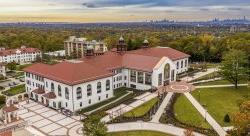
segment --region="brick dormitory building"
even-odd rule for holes
[[[101,55],[95,56],[93,52],[93,48],[89,48],[86,52],[85,57],[77,60],[69,60],[54,65],[50,65],[38,63],[26,68],[25,70],[26,90],[31,98],[55,109],[65,108],[73,112],[113,97],[113,90],[122,87],[126,87],[135,88],[141,90],[146,90],[166,85],[176,80],[176,75],[187,70],[188,68],[188,61],[189,55],[168,47],[160,47],[150,48],[147,40],[144,41],[141,49],[130,51],[126,51],[127,46],[123,38],[121,37],[117,46],[116,50],[108,51]]]

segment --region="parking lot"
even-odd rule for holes
[[[41,132],[40,135],[59,135],[63,136],[67,135],[72,136],[82,136],[82,125],[80,121],[79,122],[80,118],[81,117],[77,116],[68,117],[52,109],[39,104],[33,101],[28,102],[27,104],[26,101],[22,101],[24,102],[19,103],[19,108],[18,115],[23,119],[28,122],[29,126],[33,127],[37,131]],[[36,131],[33,132],[36,133]]]

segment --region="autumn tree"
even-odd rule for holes
[[[245,135],[248,133],[246,132],[250,130],[250,102],[249,100],[244,102],[240,105],[240,112],[234,114],[233,119],[234,128],[234,132],[235,132],[237,136],[244,135]]]
[[[237,89],[239,81],[244,80],[245,80],[248,75],[248,69],[247,64],[248,62],[246,54],[242,51],[233,49],[229,51],[224,54],[222,64],[220,68],[220,72],[219,72],[222,76],[233,84],[234,84],[235,88]]]
[[[107,134],[107,128],[105,124],[106,123],[104,123],[100,121],[101,117],[98,115],[90,115],[92,116],[88,116],[84,121],[83,134],[87,136],[106,136]]]

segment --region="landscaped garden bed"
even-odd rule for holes
[[[127,91],[132,91],[132,93],[131,93],[119,100],[104,107],[90,114],[94,115],[92,114],[98,114],[103,117],[108,114],[104,111],[106,111],[121,104],[134,101],[134,98],[144,93],[145,93],[145,91],[137,90],[129,88],[122,87],[124,88],[115,89],[114,92],[114,97],[102,102],[91,106],[84,109],[80,111],[80,114],[83,114],[87,112],[91,111],[95,109],[111,102],[121,97],[126,94],[127,94]]]
[[[166,95],[166,93],[161,97],[157,97],[150,100],[132,110],[127,112],[120,116],[115,118],[108,123],[115,123],[128,122],[132,122],[140,120],[145,121],[150,121],[152,116],[153,115],[155,114],[162,102]]]
[[[166,124],[172,124],[175,126],[181,127],[186,129],[187,128],[193,129],[193,131],[194,131],[208,135],[217,135],[217,133],[212,129],[210,127],[205,121],[199,113],[194,108],[188,100],[185,100],[183,96],[180,96],[180,94],[174,94],[171,99],[169,104],[166,108],[165,110],[166,110],[164,114],[163,113],[160,119],[160,122]],[[179,100],[181,101],[176,101]]]
[[[132,110],[128,112],[123,115],[125,117],[140,117],[144,115],[149,112],[152,107],[158,102],[158,98],[154,98],[145,103]]]
[[[19,85],[14,87],[13,87],[6,91],[2,92],[2,94],[9,96],[13,96],[18,94],[26,92],[25,91],[25,85]]]

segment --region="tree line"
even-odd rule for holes
[[[191,61],[201,61],[220,62],[222,59],[222,54],[226,51],[233,49],[241,50],[249,55],[250,49],[250,33],[234,33],[232,34],[223,32],[220,34],[206,33],[206,30],[201,34],[197,34],[183,33],[184,30],[174,31],[148,29],[136,28],[131,29],[111,28],[90,28],[74,29],[52,28],[0,28],[0,47],[11,48],[17,48],[24,45],[41,49],[43,51],[51,51],[60,50],[64,48],[63,42],[70,36],[73,35],[80,37],[85,37],[91,40],[102,40],[106,42],[109,48],[115,47],[117,43],[120,36],[123,35],[128,45],[128,50],[132,50],[140,48],[144,39],[148,40],[151,46],[166,46],[171,47],[184,52],[191,55]]]

